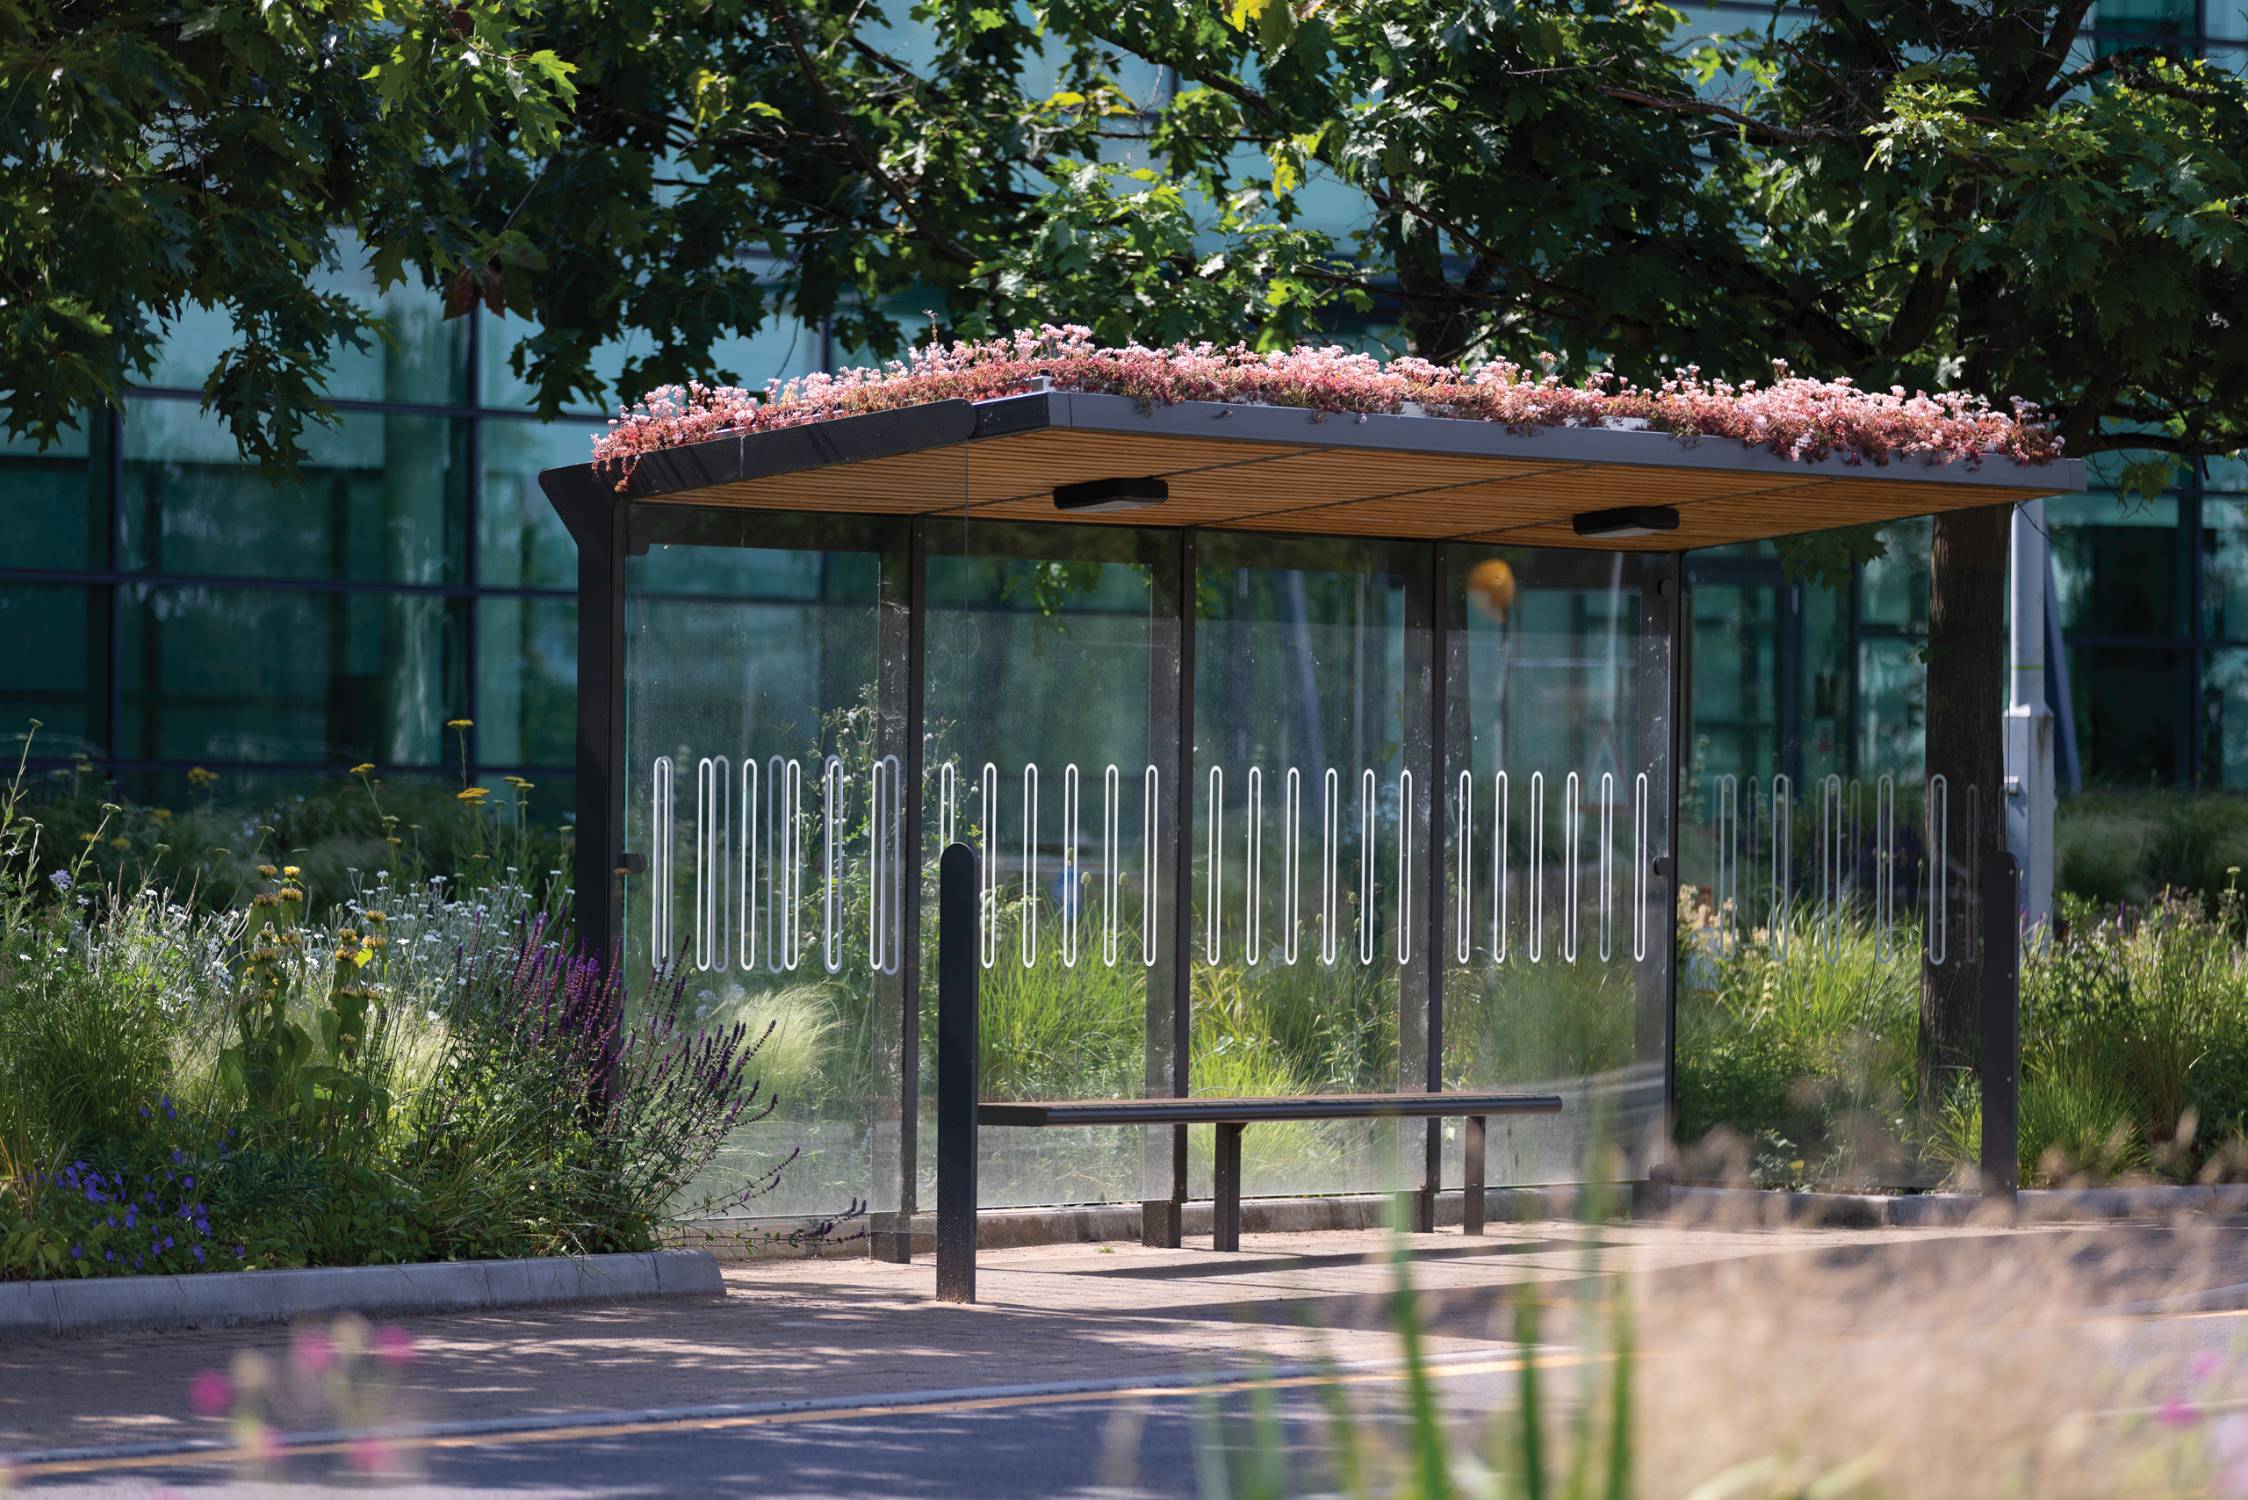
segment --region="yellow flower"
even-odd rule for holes
[[[282,866],[282,875],[287,878],[294,879],[300,874],[300,867],[293,865]]]
[[[357,776],[364,776],[372,772],[375,768],[374,763],[370,762],[362,762],[350,768],[349,774]]]
[[[455,730],[464,730],[473,726],[473,720],[468,718],[458,718],[447,721],[446,727]]]
[[[170,822],[175,817],[171,809],[163,807],[157,807],[150,812],[153,820],[161,824]]]
[[[489,789],[481,786],[472,786],[464,788],[456,794],[456,800],[471,803],[477,803],[486,799],[489,795]]]
[[[109,840],[110,848],[121,850],[129,848],[129,840],[123,836],[114,836]]]
[[[374,925],[384,924],[387,920],[386,914],[379,910],[371,909],[364,913],[364,917],[367,922]]]
[[[387,841],[390,845],[397,846],[402,844],[402,840],[398,837],[394,835],[388,837]]]
[[[193,766],[187,773],[187,780],[191,786],[206,787],[213,785],[219,780],[218,774],[200,766]]]
[[[262,863],[257,866],[257,872],[261,877],[272,878],[277,872],[276,867],[269,863]]]
[[[80,841],[90,846],[98,841],[98,835],[93,832],[87,832],[80,835]]]

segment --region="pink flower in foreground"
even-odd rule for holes
[[[333,1362],[334,1348],[329,1336],[321,1330],[308,1328],[297,1331],[292,1343],[292,1358],[298,1368],[308,1373],[317,1374],[326,1370]]]
[[[364,1436],[351,1441],[346,1452],[346,1460],[349,1467],[361,1473],[371,1474],[380,1472],[384,1466],[387,1450],[381,1439]]]
[[[405,1329],[393,1326],[385,1326],[376,1330],[372,1337],[372,1351],[377,1359],[391,1365],[402,1366],[411,1362],[416,1354],[414,1336]]]
[[[2222,1369],[2225,1362],[2218,1352],[2205,1350],[2196,1354],[2188,1367],[2190,1378],[2197,1383],[2204,1383],[2216,1376]]]
[[[1087,327],[1049,325],[1010,337],[925,347],[883,367],[814,374],[754,391],[698,383],[660,388],[629,407],[594,443],[594,464],[621,470],[620,491],[642,454],[720,437],[783,428],[941,400],[989,400],[1041,389],[1120,395],[1150,406],[1196,401],[1273,405],[1344,414],[1419,412],[1431,416],[1492,422],[1517,430],[1616,424],[1691,437],[1728,438],[1794,458],[1882,464],[1910,455],[1975,465],[1988,456],[2034,466],[2060,457],[2060,438],[2032,404],[2016,400],[2003,412],[1981,397],[1959,392],[1864,391],[1845,379],[1823,381],[1796,376],[1777,360],[1770,383],[1711,381],[1691,365],[1651,389],[1624,383],[1605,371],[1569,387],[1542,358],[1537,372],[1502,360],[1467,372],[1408,357],[1387,362],[1332,346],[1260,353],[1242,345],[1098,346]]]
[[[191,1408],[200,1415],[215,1416],[224,1413],[233,1402],[233,1385],[226,1373],[214,1369],[199,1372],[190,1379],[188,1391]]]
[[[2202,1418],[2201,1411],[2182,1397],[2173,1395],[2165,1400],[2157,1411],[2156,1420],[2162,1426],[2173,1429],[2189,1428],[2198,1424]]]

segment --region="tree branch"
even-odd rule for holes
[[[768,0],[768,7],[783,30],[801,72],[858,166],[874,179],[916,230],[945,258],[971,270],[978,262],[978,258],[932,226],[927,220],[913,194],[885,170],[861,140],[823,81],[789,10],[788,0]]]
[[[1795,128],[1764,121],[1713,101],[1690,97],[1670,97],[1617,86],[1603,85],[1595,89],[1601,96],[1624,103],[1636,104],[1668,113],[1712,117],[1734,123],[1760,139],[1780,144],[1799,145],[1822,141],[1848,138],[1850,133],[1832,128]]]

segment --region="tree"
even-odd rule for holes
[[[44,438],[145,364],[163,322],[191,300],[231,307],[240,342],[217,359],[206,393],[252,455],[287,462],[335,343],[370,336],[363,314],[303,289],[306,268],[364,252],[383,279],[420,278],[459,311],[476,302],[527,319],[510,352],[547,411],[608,395],[594,353],[634,334],[623,387],[709,375],[715,341],[778,315],[829,319],[846,348],[892,353],[926,310],[946,334],[1070,318],[1112,339],[1199,336],[1285,343],[1342,319],[1394,328],[1406,350],[1440,362],[1561,353],[1566,374],[1601,366],[1647,381],[1687,364],[1728,380],[1765,377],[1774,358],[1867,383],[1967,387],[2040,401],[2079,455],[2132,454],[2127,480],[2158,488],[2170,466],[2248,444],[2248,88],[2220,68],[2142,48],[2098,56],[2082,39],[2091,0],[1811,0],[1740,34],[1691,37],[1682,13],[1638,0],[1533,5],[1489,0],[1047,0],[1034,7],[922,0],[906,36],[873,0],[339,0],[251,9],[214,0],[0,0],[0,161],[0,376],[11,430]],[[1984,794],[1979,842],[1996,851],[2004,515],[1971,512],[1937,522],[1929,663],[1929,769]],[[1923,1079],[1931,1090],[1971,1052],[1973,992],[1932,973],[1923,1001]],[[1796,544],[1797,566],[1825,577],[1882,542],[1847,531]],[[1362,228],[1339,243],[1305,226],[1312,195],[1336,192],[1363,206]],[[741,256],[756,247],[780,258],[763,280]]]
[[[1240,0],[1227,13],[1155,0],[1056,0],[1052,25],[1171,71],[1179,86],[1152,116],[1148,148],[1213,203],[1267,193],[1272,222],[1289,223],[1301,184],[1320,172],[1359,192],[1370,207],[1352,256],[1320,271],[1334,294],[1389,300],[1411,352],[1439,361],[1552,350],[1644,380],[1689,363],[1727,379],[1756,378],[1776,356],[1866,383],[1968,388],[2029,398],[2049,409],[2075,455],[2127,454],[2126,484],[2159,489],[2175,464],[2248,446],[2248,86],[2237,75],[2144,47],[2100,56],[2082,40],[2089,1],[1865,4],[1828,0],[1780,10],[1760,30],[1687,43],[1677,11],[1621,0],[1562,8],[1462,1],[1319,6]],[[1981,509],[1938,518],[1933,542],[1927,769],[1979,797],[1978,856],[1999,853],[2006,513]],[[1924,1099],[1972,1059],[1978,1006],[1973,966],[1953,963],[1925,974],[1919,1052]],[[1879,535],[1840,531],[1794,545],[1796,566],[1825,576],[1882,548]]]

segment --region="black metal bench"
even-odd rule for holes
[[[1214,1124],[1216,1143],[1213,1183],[1213,1249],[1226,1252],[1239,1250],[1242,1134],[1248,1124],[1281,1121],[1459,1118],[1465,1119],[1463,1233],[1479,1235],[1485,1224],[1485,1123],[1491,1115],[1554,1114],[1563,1108],[1559,1096],[1426,1092],[1225,1098],[982,1102],[976,1114],[980,1126],[1039,1127]]]
[[[955,842],[940,855],[937,1076],[937,1295],[942,1301],[975,1301],[979,1128],[1214,1124],[1217,1134],[1214,1245],[1217,1250],[1238,1250],[1240,1226],[1240,1152],[1242,1132],[1249,1124],[1284,1120],[1465,1118],[1469,1124],[1466,1145],[1467,1233],[1480,1233],[1483,1223],[1485,1121],[1492,1115],[1557,1114],[1563,1102],[1555,1096],[1467,1093],[1348,1094],[1225,1099],[1185,1097],[1013,1102],[981,1101],[979,1074],[979,873],[975,851]]]

